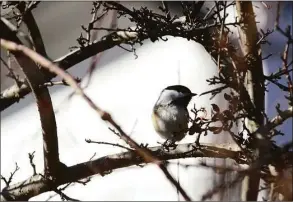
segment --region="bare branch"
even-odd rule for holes
[[[277,152],[272,152],[270,153],[266,153],[265,155],[258,157],[258,159],[248,166],[243,166],[247,168],[244,168],[244,170],[242,165],[242,168],[232,169],[229,168],[226,170],[231,171],[237,171],[237,174],[235,178],[234,176],[234,179],[227,183],[223,183],[216,186],[212,189],[208,191],[203,195],[201,200],[205,200],[212,197],[215,194],[220,191],[230,187],[241,181],[245,176],[249,175],[255,171],[256,170],[261,170],[261,167],[269,163],[277,160],[280,159],[279,153]],[[291,145],[292,147],[292,142],[288,144],[286,144],[280,149],[283,150],[287,150],[287,148]],[[259,190],[260,189],[256,190],[259,191]],[[244,194],[246,193],[241,193]]]
[[[21,54],[17,51],[10,51],[15,57],[21,69],[25,75],[28,86],[31,88],[36,100],[41,123],[43,139],[44,165],[45,170],[45,174],[49,176],[56,176],[59,165],[58,140],[57,135],[57,130],[55,116],[50,95],[47,87],[40,88],[40,85],[44,83],[45,80],[40,69],[35,62],[33,62],[30,58],[23,54]],[[4,25],[3,25],[1,20],[1,25],[2,25],[5,38],[12,38],[17,41],[21,44],[20,40],[16,37],[12,31]],[[1,39],[1,46],[3,46],[4,39]]]
[[[220,185],[215,186],[215,187],[207,192],[202,196],[201,201],[205,201],[210,198],[215,194],[224,190],[227,188],[229,188],[236,185],[236,184],[242,180],[245,175],[242,173],[240,174],[239,174],[235,177],[234,178],[234,179],[229,182],[220,184]]]
[[[129,148],[119,144],[115,143],[111,143],[98,141],[93,141],[89,139],[84,140],[88,143],[94,143],[98,144],[109,145],[122,148],[130,151],[133,151],[133,149]]]
[[[1,18],[1,26],[5,25],[10,30],[13,32],[13,36],[10,37],[11,38],[6,38],[15,42],[19,41],[17,40],[19,39],[15,39],[14,35],[15,35],[19,38],[24,38],[24,40],[28,43],[29,47],[33,47],[33,42],[32,42],[30,37],[28,35],[21,31],[8,20],[6,18],[2,17]],[[6,37],[9,37],[9,36],[6,35]]]
[[[258,111],[263,112],[264,110],[264,82],[262,62],[261,55],[261,50],[260,45],[257,44],[257,30],[254,12],[253,9],[252,2],[236,1],[236,5],[237,15],[239,19],[244,22],[240,26],[239,30],[241,43],[241,47],[243,52],[246,57],[246,82],[245,86],[251,100],[254,106]],[[250,173],[249,177],[246,178],[243,183],[247,183],[247,186],[243,186],[243,196],[246,196],[241,200],[255,201],[257,200],[260,177],[260,174],[258,170],[254,170],[256,171]],[[255,117],[255,120],[248,120],[248,128],[250,132],[254,132],[256,128],[263,124],[263,117],[261,113],[258,113],[259,115]],[[264,147],[261,152],[259,147],[258,149],[258,141],[257,143],[255,153],[255,161],[258,157],[258,155],[262,155]]]
[[[168,19],[171,19],[170,11],[168,5],[169,4],[165,1],[162,1],[162,7],[158,7],[165,13],[166,16],[164,16]]]
[[[50,81],[43,84],[43,86],[48,86],[61,85],[68,86],[68,84],[64,81],[66,80],[63,80],[59,81]],[[81,79],[79,78],[75,78],[75,80],[77,83],[81,82]]]
[[[15,174],[19,169],[18,165],[16,164],[18,163],[15,163],[15,167],[14,171],[10,173],[10,178],[9,176],[8,180],[4,177],[1,175],[1,180],[3,180],[5,182],[6,186],[10,186],[10,185],[12,181],[13,177]]]
[[[149,163],[139,156],[135,150],[102,157],[95,160],[84,162],[67,168],[64,172],[59,175],[60,177],[56,182],[56,186],[72,182],[74,182],[92,175],[101,174],[121,168],[140,164]],[[166,151],[163,146],[148,148],[152,155],[156,157],[160,162],[173,159],[198,157],[199,158],[205,157],[220,158],[230,158],[243,163],[244,162],[240,160],[241,154],[238,150],[230,150],[228,145],[222,145],[214,146],[211,144],[205,144],[203,142],[199,148],[195,143],[190,143],[186,144],[179,144],[175,150]],[[1,200],[27,200],[33,196],[52,190],[47,184],[41,175],[36,175],[22,182],[10,186],[3,189],[2,192]],[[21,188],[22,192],[18,192]]]
[[[32,165],[33,171],[33,176],[37,174],[36,171],[36,167],[33,161],[34,157],[34,155],[35,151],[33,152],[28,154],[30,163],[31,167]]]
[[[54,188],[53,191],[54,191],[58,194],[59,194],[62,200],[73,201],[80,201],[80,200],[72,198],[73,197],[70,197],[67,195],[61,190],[57,188]]]
[[[42,56],[47,57],[46,49],[45,48],[41,34],[37,24],[33,15],[30,8],[31,6],[27,8],[26,9],[26,4],[30,4],[32,2],[26,3],[28,2],[20,2],[17,6],[17,7],[20,11],[22,13],[22,17],[23,21],[26,25],[29,31],[34,45],[35,51],[42,55]],[[38,1],[37,3],[39,3]]]
[[[292,100],[293,98],[293,85],[292,81],[291,76],[288,71],[288,56],[290,43],[291,37],[288,37],[288,40],[285,46],[283,54],[281,58],[283,63],[283,68],[284,72],[287,72],[286,75],[288,86],[289,95]],[[291,26],[288,26],[286,30],[287,37],[288,36],[290,36]]]
[[[100,41],[96,41],[89,44],[82,48],[78,48],[64,56],[53,62],[61,67],[65,70],[71,67],[96,54],[104,51],[122,43],[126,40],[132,41],[136,38],[130,38],[119,32],[115,35],[120,37],[114,39],[115,33],[109,35],[105,37]],[[7,108],[31,92],[30,88],[25,84],[23,84],[20,89],[15,85],[14,85],[3,91],[0,95],[0,107],[1,111]],[[43,71],[47,83],[48,82],[57,75],[49,73]]]
[[[22,83],[19,78],[19,77],[14,71],[11,67],[11,56],[9,50],[7,53],[7,58],[8,62],[6,63],[1,57],[1,60],[4,65],[7,69],[8,70],[8,74],[7,76],[13,79],[15,82],[18,88],[20,88]]]
[[[291,105],[287,110],[281,111],[279,111],[278,115],[271,120],[269,121],[264,125],[258,128],[254,133],[255,134],[261,133],[262,134],[265,136],[269,134],[269,130],[270,131],[280,125],[285,121],[288,119],[293,117],[293,110]]]
[[[220,65],[221,50],[223,45],[222,46],[223,42],[221,41],[225,40],[223,36],[224,34],[224,29],[225,21],[227,17],[226,12],[227,5],[227,1],[224,1],[223,10],[224,8],[223,14],[223,18],[220,17],[220,14],[217,15],[219,15],[219,19],[221,23],[220,34],[219,39],[219,43],[218,54],[217,63],[219,71],[220,72],[221,72],[221,68],[222,69]],[[215,3],[218,13],[220,9],[219,3],[215,1]]]

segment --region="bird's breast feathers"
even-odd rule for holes
[[[179,107],[171,106],[167,106],[169,107],[159,107],[153,111],[152,115],[152,119],[155,130],[162,136],[166,138],[170,138],[165,136],[173,135],[172,136],[176,133],[184,134],[186,132],[184,132],[188,127],[188,112],[186,109]]]

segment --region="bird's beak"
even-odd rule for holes
[[[195,93],[191,93],[191,95],[192,97],[198,95]]]

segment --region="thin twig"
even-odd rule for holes
[[[281,58],[282,58],[283,66],[284,71],[287,72],[286,75],[286,77],[288,81],[287,83],[288,83],[289,96],[292,98],[293,98],[293,85],[292,81],[291,76],[288,72],[288,57],[290,42],[290,38],[288,38],[288,40],[285,46],[283,54]],[[290,32],[291,28],[289,25],[287,28],[286,34],[289,36],[290,36]]]
[[[14,171],[10,173],[10,178],[9,176],[8,180],[3,176],[1,174],[1,178],[5,183],[7,187],[11,184],[13,177],[18,170],[20,169],[17,164],[18,163],[15,163],[15,167]]]
[[[16,74],[11,67],[11,60],[12,60],[9,50],[7,53],[7,60],[8,60],[7,64],[1,56],[1,60],[6,68],[7,68],[8,72],[8,76],[14,80],[18,88],[20,88],[22,83],[22,80],[21,82],[18,75],[16,75]]]
[[[238,173],[236,177],[231,181],[227,183],[223,183],[214,187],[214,188],[205,193],[201,198],[201,201],[204,201],[210,198],[215,194],[233,186],[239,182],[243,179],[245,175]]]
[[[57,188],[56,188],[54,189],[53,190],[53,191],[60,195],[60,196],[62,200],[73,201],[80,201],[80,200],[72,198],[73,197],[70,197],[64,193],[64,192]]]
[[[32,165],[33,171],[33,176],[37,174],[36,171],[36,167],[33,161],[34,157],[34,155],[35,151],[33,152],[28,154],[30,162],[31,167]]]
[[[221,72],[222,68],[220,65],[221,49],[222,51],[223,37],[224,27],[225,21],[227,16],[226,15],[227,1],[224,1],[223,10],[224,8],[223,18],[220,17],[220,13],[218,16],[221,23],[220,33],[219,40],[218,54],[217,63],[218,67],[218,71]],[[217,10],[219,13],[218,9],[219,11],[219,6],[218,2],[215,2],[217,9]]]
[[[171,19],[170,11],[168,5],[169,4],[165,1],[162,1],[162,5],[163,11],[164,11],[166,16],[164,16],[168,19]]]
[[[130,151],[135,151],[133,149],[126,147],[122,145],[116,143],[112,143],[99,141],[93,141],[89,139],[85,139],[86,142],[88,143],[92,143],[101,144],[113,146],[122,148]]]

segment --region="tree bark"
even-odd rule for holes
[[[239,29],[241,46],[242,51],[244,55],[247,69],[246,76],[246,80],[245,87],[255,108],[259,112],[264,112],[264,98],[265,92],[264,83],[264,79],[262,63],[261,54],[261,47],[257,43],[258,38],[254,12],[253,11],[253,6],[251,1],[247,2],[240,1],[236,1],[236,7],[238,19],[243,22]],[[242,195],[242,201],[256,201],[258,196],[258,192],[260,180],[260,172],[256,170],[246,177],[243,182]],[[263,118],[262,113],[258,113],[253,116],[253,120],[247,120],[245,124],[250,132],[251,133],[255,132],[257,128],[263,124]],[[261,155],[263,150],[260,146],[259,142],[262,137],[257,137],[254,143],[254,154],[253,160],[256,161]]]

